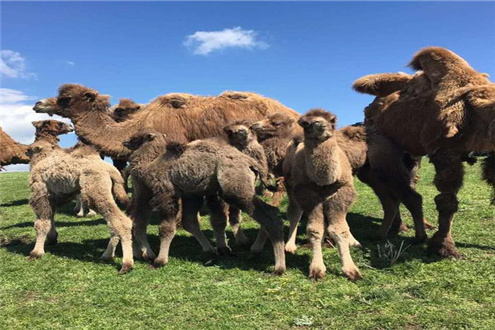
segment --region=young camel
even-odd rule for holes
[[[279,212],[262,201],[254,194],[256,174],[260,172],[257,162],[226,143],[220,143],[215,138],[195,141],[185,145],[167,143],[162,134],[146,132],[135,136],[125,143],[127,148],[134,151],[131,155],[131,173],[137,180],[140,197],[146,201],[132,201],[140,205],[148,204],[147,211],[131,206],[131,215],[135,220],[134,234],[142,250],[143,255],[153,257],[145,232],[150,206],[158,212],[162,220],[159,227],[160,239],[160,252],[153,264],[158,267],[167,264],[170,244],[175,234],[176,223],[179,212],[179,203],[182,198],[183,222],[184,228],[194,235],[206,251],[212,249],[199,228],[197,216],[204,197],[216,199],[220,198],[235,207],[246,212],[264,227],[272,240],[275,257],[275,273],[280,274],[285,271],[285,259],[283,241],[283,224],[275,215]],[[220,219],[213,216],[211,218],[215,233],[220,232],[221,228],[216,227],[215,220]],[[225,219],[221,225],[225,230]]]
[[[381,201],[384,211],[384,219],[377,238],[383,239],[391,232],[395,233],[407,229],[398,212],[399,203],[391,202],[396,200],[395,196],[401,194],[414,195],[413,182],[417,165],[406,153],[398,148],[389,140],[368,130],[361,125],[345,126],[335,132],[337,142],[348,158],[354,174],[363,182],[372,188]],[[293,119],[283,114],[275,114],[264,120],[255,123],[252,127],[256,132],[261,141],[266,153],[270,169],[275,176],[282,176],[282,165],[287,153],[301,138],[300,126],[295,125]],[[289,236],[286,245],[286,252],[295,253],[296,249],[297,226],[302,214],[301,210],[292,208],[289,204],[288,213],[290,224]],[[393,183],[382,179],[380,172],[384,164],[388,166],[387,170],[389,174],[394,173]],[[414,219],[421,219],[423,215],[421,208],[410,208]],[[257,238],[255,245],[263,244],[262,236]],[[421,232],[421,225],[417,230]]]
[[[355,198],[352,169],[348,158],[337,142],[335,127],[337,119],[335,115],[320,109],[313,109],[299,119],[298,123],[304,130],[304,141],[290,150],[284,162],[284,175],[291,208],[306,213],[308,217],[307,232],[313,251],[313,259],[309,268],[309,278],[320,279],[324,277],[326,270],[323,260],[322,251],[322,242],[325,229],[337,246],[341,260],[343,273],[350,280],[357,280],[361,278],[361,274],[351,257],[349,248],[354,246],[359,247],[360,243],[354,238],[349,229],[346,219],[346,215]]]
[[[118,171],[111,165],[96,157],[81,157],[59,147],[53,137],[48,136],[44,138],[40,138],[28,148],[28,153],[31,159],[30,163],[31,171],[30,181],[31,195],[29,202],[35,213],[37,218],[34,225],[37,235],[35,246],[30,254],[29,259],[41,258],[45,254],[44,244],[56,244],[58,235],[53,218],[58,207],[73,199],[77,195],[81,196],[82,202],[93,208],[105,218],[109,226],[112,237],[102,258],[114,258],[116,243],[122,239],[123,263],[120,273],[125,273],[131,270],[133,265],[131,230],[132,222],[118,207],[114,200],[114,196],[121,204],[127,204],[129,200],[123,185],[123,180]]]

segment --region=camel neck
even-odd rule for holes
[[[304,147],[307,175],[312,181],[318,185],[323,186],[333,184],[339,179],[341,174],[340,151],[336,138],[332,137],[324,141],[319,141],[311,139],[305,139],[305,149]]]

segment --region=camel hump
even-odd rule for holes
[[[456,92],[461,95],[469,102],[472,107],[476,108],[480,108],[495,107],[495,84],[486,84],[488,85],[470,86],[465,87],[460,89]]]
[[[351,140],[358,141],[366,141],[366,127],[361,124],[354,124],[354,125],[343,127],[341,130],[342,134],[346,137]]]
[[[251,97],[251,93],[244,92],[230,91],[226,91],[219,95],[233,100],[244,100],[249,98],[250,95]]]
[[[365,93],[381,97],[385,96],[402,89],[414,76],[401,72],[396,73],[389,73],[371,74],[360,78],[353,83],[353,89],[361,93]]]
[[[461,57],[455,53],[445,48],[441,47],[427,47],[422,49],[414,55],[412,59],[409,64],[410,67],[416,70],[420,70],[427,71],[434,69],[439,69],[447,67],[449,65],[457,65],[470,67],[468,63]]]
[[[190,94],[182,93],[171,93],[160,97],[160,103],[163,104],[170,106],[176,109],[181,108],[182,108],[187,105],[190,100],[194,98],[194,96]]]

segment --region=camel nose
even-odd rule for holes
[[[260,129],[262,127],[260,122],[257,122],[253,124],[250,128],[254,130]]]

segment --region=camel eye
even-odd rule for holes
[[[279,122],[273,122],[272,125],[276,127],[280,126],[282,124]]]

